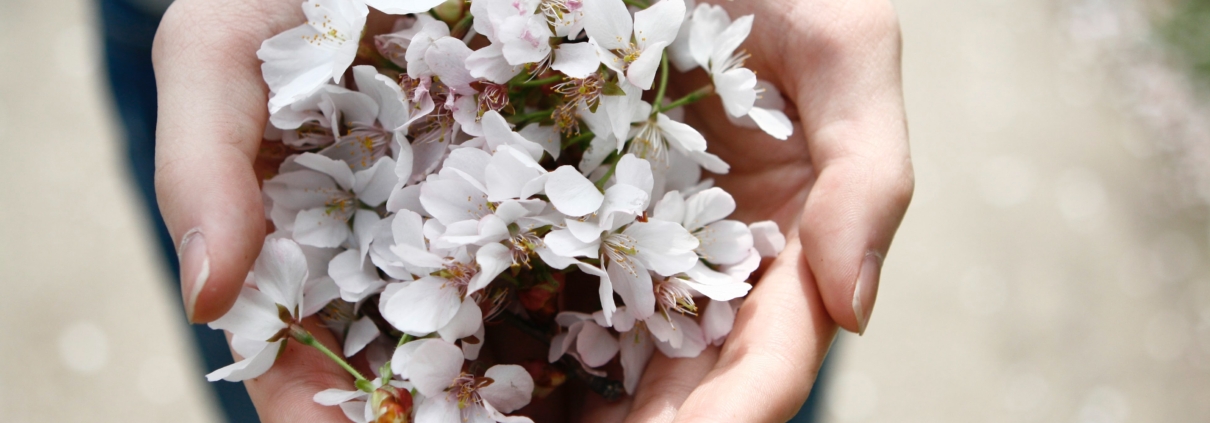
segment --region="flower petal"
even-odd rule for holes
[[[599,367],[608,363],[619,351],[618,341],[604,328],[592,322],[585,322],[581,331],[576,338],[576,350],[585,364],[590,367]]]
[[[640,379],[655,349],[655,345],[645,331],[639,330],[635,330],[622,333],[619,339],[620,353],[624,376],[624,386],[627,393],[633,395]]]
[[[307,263],[306,258],[298,244],[292,240],[284,238],[266,240],[255,263],[254,272],[257,288],[277,304],[283,305],[293,312],[295,307],[301,303],[304,285],[307,279]]]
[[[686,124],[671,119],[666,114],[660,113],[657,117],[657,124],[661,132],[673,147],[688,152],[704,152],[707,147],[707,143],[704,137],[695,129]]]
[[[493,380],[491,384],[479,389],[480,396],[494,408],[505,413],[514,411],[529,404],[534,388],[534,383],[532,377],[521,365],[494,365],[485,372],[484,376]]]
[[[734,198],[723,189],[715,187],[700,192],[689,197],[686,202],[686,210],[684,223],[687,230],[694,231],[708,224],[721,220],[734,212],[736,205]]]
[[[762,221],[750,224],[749,227],[753,237],[753,245],[762,257],[775,257],[786,247],[786,238],[781,232],[776,222],[770,221]]]
[[[329,212],[320,207],[301,211],[296,216],[293,231],[293,237],[300,244],[312,246],[329,248],[338,247],[346,241],[351,233],[344,216],[336,212]]]
[[[572,167],[564,165],[551,172],[547,180],[545,189],[547,195],[555,209],[569,216],[583,216],[598,210],[602,203],[604,196],[595,185]]]
[[[325,174],[333,178],[340,187],[347,191],[352,189],[355,183],[355,179],[353,173],[348,164],[342,161],[336,160],[314,153],[303,153],[295,158],[295,163],[300,165]]]
[[[684,0],[662,0],[657,3],[643,10],[636,12],[634,16],[634,36],[639,47],[645,50],[656,44],[670,45],[675,39],[686,16],[686,6]]]
[[[757,97],[756,85],[757,81],[756,74],[751,70],[744,68],[738,68],[712,74],[714,85],[726,112],[733,117],[740,117],[748,114],[752,109]]]
[[[460,40],[452,37],[443,37],[436,40],[425,54],[425,61],[435,74],[439,77],[441,81],[455,92],[464,95],[474,94],[474,90],[469,84],[475,80],[466,67],[465,63],[473,51]]]
[[[350,326],[346,335],[343,351],[345,357],[350,357],[364,349],[366,345],[373,341],[380,335],[380,331],[372,320],[367,316],[356,321]]]
[[[228,312],[218,319],[208,324],[210,328],[224,330],[241,337],[256,341],[265,341],[271,338],[287,327],[280,319],[276,305],[269,296],[255,289],[245,286],[241,290],[239,297]]]
[[[601,47],[607,50],[620,50],[629,47],[629,43],[632,36],[633,26],[633,21],[628,10],[622,0],[583,0],[583,19],[585,32]]]
[[[695,250],[702,259],[716,265],[729,265],[738,263],[748,257],[749,250],[753,247],[753,237],[749,228],[741,222],[730,220],[721,220],[708,225],[693,233],[700,241],[699,247]]]
[[[657,70],[659,69],[664,48],[670,44],[667,42],[657,42],[649,45],[644,49],[638,58],[628,65],[626,72],[627,80],[632,84],[644,90],[650,90],[652,87]],[[666,1],[678,1],[676,0],[663,0]]]
[[[551,69],[561,72],[571,78],[582,79],[587,77],[594,72],[600,67],[601,63],[600,59],[594,46],[588,43],[567,43],[560,44],[555,53],[555,58],[551,66]]]
[[[780,140],[786,140],[793,132],[793,124],[783,111],[753,107],[748,114],[756,123],[760,129],[767,133],[771,136]]]
[[[438,333],[444,341],[452,343],[459,339],[464,338],[473,334],[483,325],[483,317],[482,312],[478,305],[472,299],[465,299],[462,303],[453,319],[445,326],[438,330]]]
[[[420,14],[426,12],[435,7],[445,2],[445,0],[364,0],[366,4],[384,13],[394,15]]]
[[[466,220],[477,220],[483,215],[490,212],[486,202],[486,194],[475,188],[467,182],[462,180],[433,180],[421,185],[420,201],[426,211],[443,224],[447,225]]]
[[[370,168],[357,172],[355,176],[355,183],[353,190],[361,201],[372,207],[377,207],[387,201],[399,180],[395,172],[396,162],[389,157],[382,157]]]
[[[275,361],[277,356],[285,341],[265,343],[264,348],[250,357],[244,359],[214,371],[206,375],[207,380],[213,382],[219,380],[224,380],[234,382],[238,382],[257,377],[265,373],[271,368]]]
[[[339,254],[330,261],[327,272],[336,285],[340,288],[340,297],[346,301],[357,302],[378,292],[386,283],[379,277],[376,266],[366,265],[368,260],[361,258],[358,250],[350,249]]]
[[[419,346],[412,355],[408,370],[410,380],[421,394],[431,401],[445,396],[445,389],[451,386],[454,381],[460,374],[463,362],[462,352],[454,345],[447,342],[434,340]]]
[[[697,357],[705,348],[707,344],[705,338],[699,325],[693,320],[685,316],[678,314],[673,314],[669,316],[672,320],[673,327],[681,334],[679,345],[675,345],[663,342],[657,343],[657,346],[664,355],[671,358],[688,358]]]
[[[654,314],[655,300],[651,275],[641,264],[632,262],[629,268],[622,266],[616,262],[610,262],[608,266],[608,275],[614,290],[622,299],[631,315],[640,320],[648,318]]]
[[[383,317],[397,329],[405,333],[417,336],[423,336],[434,332],[448,324],[458,312],[462,302],[458,290],[454,287],[448,285],[444,279],[431,276],[427,276],[416,281],[407,282],[386,301],[382,313]]]

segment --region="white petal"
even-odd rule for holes
[[[463,422],[460,409],[457,402],[452,400],[445,393],[441,393],[434,397],[428,398],[424,401],[416,405],[415,422],[454,423],[471,423],[469,422]]]
[[[440,340],[429,338],[424,339],[419,339],[411,341],[397,347],[391,358],[391,369],[393,374],[402,379],[410,379],[410,373],[409,371],[413,355],[418,348],[428,342],[437,342]]]
[[[738,18],[719,34],[715,40],[711,54],[712,69],[716,69],[731,58],[736,50],[749,35],[754,20],[753,15],[746,15]]]
[[[503,55],[503,44],[496,43],[475,51],[466,59],[466,66],[471,76],[477,78],[482,78],[498,84],[504,84],[520,73],[523,67],[510,65]],[[479,20],[475,20],[477,25]]]
[[[567,257],[554,253],[549,247],[545,245],[534,250],[542,261],[542,262],[554,269],[561,270],[579,262],[573,258]]]
[[[373,98],[379,107],[377,119],[387,131],[393,131],[401,129],[409,123],[408,119],[411,109],[408,101],[399,85],[393,80],[379,73],[373,66],[365,65],[353,66],[353,74],[359,90]]]
[[[617,143],[612,133],[607,133],[603,136],[599,135],[595,135],[586,151],[584,152],[578,167],[582,174],[586,175],[590,174],[600,166],[601,164],[616,148]]]
[[[559,130],[556,126],[545,126],[534,123],[527,125],[517,133],[524,138],[540,145],[553,159],[557,160],[562,150],[561,141]]]
[[[783,111],[754,107],[749,111],[748,116],[752,118],[760,128],[771,136],[780,140],[786,140],[793,132],[793,125]]]
[[[436,277],[428,276],[413,282],[408,282],[388,299],[382,312],[383,317],[398,330],[416,336],[422,336],[436,331],[450,322],[457,313],[462,302],[457,289],[447,284],[445,280]]]
[[[707,4],[700,4],[695,8],[692,18],[693,23],[690,34],[689,41],[691,54],[701,67],[709,69],[711,56],[714,52],[718,37],[731,23],[730,18],[726,11],[720,6]]]
[[[686,8],[683,0],[662,0],[644,10],[636,12],[634,18],[634,35],[639,47],[645,50],[650,46],[661,43],[665,45],[671,44],[675,39],[686,16]]]
[[[357,172],[355,176],[355,183],[353,190],[361,201],[372,207],[377,207],[386,201],[399,181],[398,177],[395,172],[395,161],[389,157],[381,157],[371,168]]]
[[[683,228],[680,224],[658,220],[650,220],[646,222],[637,222],[629,226],[624,233],[634,239],[637,243],[637,258],[652,270],[664,276],[670,276],[691,268],[697,260],[697,255],[691,251],[699,245],[699,240]]]
[[[228,331],[241,337],[256,341],[266,341],[288,326],[280,320],[276,305],[270,297],[255,289],[244,286],[234,305],[220,318],[208,324],[210,328]]]
[[[686,124],[672,120],[666,114],[660,113],[657,117],[657,124],[661,132],[674,148],[689,152],[701,151],[705,151],[707,147],[707,143],[704,137],[695,129]]]
[[[745,68],[738,68],[719,73],[713,74],[713,81],[717,92],[723,104],[725,110],[731,117],[738,117],[746,115],[751,111],[757,97],[756,86],[757,81],[755,72]]]
[[[394,15],[398,15],[417,14],[425,12],[445,2],[445,0],[365,0],[366,4],[384,13]]]
[[[677,347],[669,343],[657,343],[657,346],[664,355],[673,358],[688,358],[697,357],[705,348],[707,344],[701,329],[696,322],[685,316],[678,314],[673,314],[669,316],[672,320],[673,327],[681,334],[681,341]]]
[[[423,205],[420,202],[421,187],[418,185],[411,185],[393,191],[387,201],[386,208],[388,212],[397,212],[401,210],[418,211],[424,211]]]
[[[585,365],[592,367],[599,367],[605,365],[618,353],[619,349],[618,341],[605,329],[592,322],[586,322],[582,330],[577,337],[576,345],[576,349]]]
[[[480,396],[495,408],[504,413],[511,412],[525,406],[530,402],[532,393],[534,389],[534,383],[532,377],[521,365],[494,365],[485,372],[484,376],[493,379],[494,383],[479,389]]]
[[[364,398],[368,395],[361,391],[352,391],[337,389],[333,388],[318,392],[313,397],[313,401],[321,405],[328,406],[335,406],[354,399]]]
[[[545,170],[526,153],[508,146],[501,146],[491,158],[484,170],[489,201],[497,202],[512,199],[521,198],[527,184],[539,176],[545,173]]]
[[[361,258],[358,250],[352,249],[343,252],[334,257],[329,264],[327,273],[340,289],[341,298],[350,302],[358,302],[376,293],[386,284],[379,276],[376,268],[372,265],[366,265],[368,261]]]
[[[776,222],[770,221],[753,222],[749,227],[753,236],[754,246],[762,257],[775,257],[786,247],[786,238],[780,231]]]
[[[693,234],[698,237],[700,244],[696,251],[702,259],[714,264],[723,265],[729,265],[738,263],[746,258],[750,249],[753,248],[753,237],[748,227],[741,222],[730,220],[722,220],[708,225]]]
[[[480,324],[477,330],[471,335],[474,339],[473,342],[468,338],[463,338],[461,343],[464,359],[473,361],[477,359],[485,342],[485,330],[484,325]]]
[[[669,319],[671,315],[667,317],[661,315],[645,320],[646,326],[653,338],[661,343],[666,343],[675,348],[682,346],[684,339],[683,332],[673,325]]]
[[[691,151],[686,153],[686,156],[706,170],[720,175],[728,173],[729,169],[729,165],[716,155],[702,151]]]
[[[728,301],[711,301],[706,306],[702,314],[702,320],[701,327],[705,340],[713,344],[726,338],[732,329],[735,317],[735,311]]]
[[[618,50],[628,48],[633,29],[633,22],[629,12],[622,0],[583,0],[583,17],[585,32],[594,39],[597,44],[607,50]]]
[[[714,187],[691,196],[686,200],[685,228],[689,230],[694,231],[706,225],[720,220],[730,215],[736,209],[736,204],[732,196],[720,188]]]
[[[685,201],[682,195],[677,191],[670,191],[656,204],[651,218],[674,222],[682,222],[685,214]]]
[[[626,74],[628,81],[638,87],[647,90],[652,88],[655,76],[660,66],[663,50],[669,44],[664,42],[659,42],[651,45],[644,49],[638,58],[627,67]]]
[[[465,95],[475,92],[469,84],[475,80],[465,65],[467,58],[474,52],[460,40],[450,37],[444,37],[434,41],[432,46],[425,54],[425,61],[442,82],[458,93]]]
[[[638,319],[646,319],[654,313],[655,300],[651,276],[647,269],[637,263],[632,263],[629,270],[615,262],[611,262],[608,266],[608,274],[614,290],[622,299],[631,315]]]
[[[439,334],[444,341],[452,343],[459,339],[467,337],[475,333],[483,325],[483,317],[482,312],[478,305],[472,299],[467,299],[462,302],[457,313],[451,321],[445,326],[438,330]]]
[[[480,271],[475,275],[467,289],[468,294],[476,292],[484,288],[512,264],[511,257],[511,252],[508,248],[499,243],[491,243],[480,248],[475,258],[480,267]]]
[[[356,321],[351,325],[345,338],[345,342],[343,352],[345,357],[350,357],[364,349],[366,345],[375,340],[380,334],[379,330],[373,321],[367,316]]]
[[[603,201],[604,197],[595,185],[572,167],[566,165],[560,167],[550,174],[545,188],[547,195],[555,209],[569,216],[583,216],[598,210]]]
[[[600,58],[598,56],[595,47],[588,43],[567,43],[560,44],[555,53],[555,58],[551,66],[552,69],[563,73],[569,77],[579,79],[585,78],[598,69],[601,64]]]
[[[303,318],[308,317],[317,313],[333,300],[341,297],[340,290],[329,276],[311,279],[308,283],[301,308],[300,317]]]
[[[342,189],[346,190],[352,190],[355,180],[353,173],[348,164],[342,161],[336,160],[314,153],[303,153],[295,158],[295,163],[314,170],[328,175],[333,178]]]
[[[617,308],[615,304],[613,296],[614,290],[608,272],[588,264],[581,263],[577,263],[578,268],[583,272],[599,277],[600,283],[598,293],[602,308],[602,313],[607,327],[612,324],[613,315]]]
[[[635,156],[632,154],[626,154],[619,159],[615,173],[616,180],[618,184],[625,184],[634,186],[650,194],[653,187],[654,181],[650,163],[646,160]]]
[[[690,279],[682,281],[687,285],[701,294],[718,301],[726,301],[744,296],[752,289],[751,285],[730,275],[712,270],[703,263],[699,262],[686,272]]]
[[[242,381],[260,376],[269,370],[274,363],[277,356],[285,341],[266,343],[264,348],[250,357],[219,369],[206,375],[207,380],[213,382],[219,380],[224,380],[234,382]]]
[[[292,312],[301,303],[304,285],[307,279],[307,263],[306,258],[298,244],[289,239],[266,239],[254,266],[257,288],[276,303],[284,306]]]
[[[591,242],[586,242],[580,241],[570,230],[556,229],[548,233],[544,238],[544,242],[554,254],[567,258],[578,257],[583,257],[596,258],[600,244],[599,240]]]
[[[442,341],[431,341],[419,346],[412,355],[408,370],[411,382],[415,385],[416,389],[430,401],[445,396],[444,390],[452,385],[453,381],[460,375],[463,362],[462,352],[453,344]]]
[[[643,330],[623,332],[619,339],[621,362],[624,373],[624,386],[628,394],[633,395],[640,379],[654,351],[655,346],[651,339]]]
[[[344,216],[336,212],[330,213],[322,208],[315,208],[298,212],[296,216],[293,232],[294,239],[300,244],[328,248],[338,247],[348,239],[351,233]]]
[[[438,180],[428,182],[422,185],[420,200],[425,210],[440,222],[446,225],[465,220],[478,220],[481,216],[490,212],[486,203],[486,195],[463,180]]]

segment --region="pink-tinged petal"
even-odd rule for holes
[[[561,357],[567,353],[569,349],[575,342],[579,333],[584,327],[583,322],[578,322],[569,327],[567,332],[557,334],[551,341],[550,348],[548,352],[548,361],[551,363],[557,362]]]
[[[656,204],[651,218],[673,222],[682,222],[685,214],[685,201],[683,195],[678,191],[670,191]]]
[[[381,123],[384,129],[391,131],[405,129],[411,110],[409,102],[398,83],[384,75],[379,74],[373,66],[365,65],[353,66],[354,78],[360,91],[373,98],[378,106],[377,120]]]
[[[599,367],[606,364],[618,353],[619,349],[618,341],[604,328],[595,324],[595,322],[586,322],[582,330],[577,337],[576,346],[576,350],[585,364],[590,367]]]
[[[414,79],[419,79],[433,75],[433,71],[426,59],[426,54],[432,47],[435,40],[450,36],[449,27],[444,22],[435,20],[424,24],[421,29],[413,38],[405,54],[405,58],[407,63],[407,72],[409,76]]]
[[[486,194],[475,188],[466,181],[458,180],[435,180],[421,185],[421,192],[420,201],[426,210],[441,223],[446,225],[465,220],[477,220],[482,216],[490,212],[487,206]]]
[[[661,132],[674,148],[688,152],[701,152],[705,151],[707,147],[707,143],[704,137],[695,129],[685,124],[671,119],[665,114],[662,113],[657,116],[657,124]]]
[[[754,246],[762,257],[775,257],[786,247],[786,238],[781,232],[776,222],[770,221],[753,222],[749,227],[753,236]]]
[[[389,157],[381,157],[371,168],[358,172],[355,176],[356,181],[353,190],[361,201],[372,207],[377,207],[386,201],[399,181],[399,179],[394,170],[396,166],[394,160]]]
[[[699,293],[717,301],[726,301],[746,295],[751,290],[751,285],[731,275],[712,270],[703,263],[699,262],[686,272],[689,279],[681,281]]]
[[[793,132],[793,124],[783,111],[754,107],[749,111],[748,116],[752,118],[760,129],[766,132],[771,136],[780,140],[786,140]]]
[[[428,276],[416,281],[408,282],[388,299],[382,312],[384,318],[400,331],[416,336],[422,336],[435,332],[450,322],[459,310],[462,300],[456,288],[447,284],[445,280],[436,277]]]
[[[474,52],[460,40],[450,37],[444,37],[434,41],[432,46],[425,54],[425,61],[442,82],[458,93],[465,95],[475,93],[469,84],[475,80],[466,67],[466,60]]]
[[[589,37],[593,38],[598,45],[606,50],[620,50],[629,47],[633,29],[633,22],[629,12],[622,0],[583,0],[583,16],[584,28]]]
[[[298,244],[292,240],[284,238],[266,240],[254,266],[257,288],[276,303],[285,306],[293,312],[295,307],[300,304],[302,300],[303,288],[308,276],[308,267],[306,258]]]
[[[571,78],[582,79],[587,77],[598,69],[601,65],[601,61],[594,46],[588,43],[566,43],[561,45],[556,49],[554,59],[551,68],[564,74]]]
[[[476,253],[476,262],[480,265],[480,270],[471,281],[467,289],[468,294],[476,292],[484,288],[512,264],[512,257],[509,248],[499,243],[490,243],[480,248]]]
[[[632,263],[629,268],[622,266],[615,262],[611,262],[608,266],[608,275],[614,290],[622,299],[631,315],[638,319],[646,319],[654,313],[655,300],[651,276],[649,272],[639,263]]]
[[[483,317],[482,312],[476,303],[470,299],[466,299],[462,303],[453,319],[445,326],[438,330],[438,333],[444,341],[452,343],[459,339],[470,336],[477,332],[483,325]]]
[[[367,5],[384,13],[392,15],[397,15],[418,14],[426,12],[435,7],[445,2],[445,0],[364,0]]]
[[[647,160],[637,157],[632,154],[626,154],[619,159],[615,173],[616,180],[618,184],[632,185],[650,194],[654,184],[654,179],[650,164]]]
[[[694,10],[692,18],[693,23],[689,36],[690,53],[700,66],[709,69],[711,65],[710,60],[716,46],[718,37],[731,23],[730,17],[721,6],[706,4],[700,4]]]
[[[498,84],[504,84],[520,73],[523,67],[509,64],[504,55],[502,44],[495,43],[475,51],[466,59],[466,67],[472,77],[485,79]]]
[[[249,287],[243,287],[237,300],[229,311],[220,318],[210,323],[209,327],[228,331],[241,337],[257,341],[264,341],[270,339],[287,326],[280,320],[275,302],[268,295]]]
[[[700,327],[695,321],[685,316],[678,314],[673,314],[669,316],[672,320],[672,325],[680,335],[680,340],[679,345],[661,342],[656,345],[664,355],[673,358],[688,358],[697,357],[705,348],[707,343]]]
[[[659,343],[667,343],[675,347],[680,347],[684,341],[683,333],[669,320],[670,316],[659,315],[645,320],[646,326],[655,340],[659,341]]]
[[[412,355],[408,370],[410,380],[415,386],[417,390],[429,400],[434,400],[445,396],[445,389],[451,386],[460,373],[464,362],[462,352],[454,345],[448,342],[436,341],[427,342],[417,348]]]
[[[750,34],[754,18],[753,15],[745,15],[735,20],[724,30],[719,34],[715,40],[711,54],[712,70],[718,70],[726,61],[730,60],[736,50]]]
[[[623,381],[627,393],[633,395],[646,366],[654,352],[655,346],[648,334],[641,330],[623,332],[619,339],[620,353],[624,376]]]
[[[238,382],[257,377],[268,371],[274,363],[278,353],[286,341],[282,341],[270,343],[265,343],[264,348],[253,355],[237,362],[214,371],[206,375],[207,380],[212,382],[220,380],[224,380],[234,382]]]
[[[755,72],[745,68],[738,68],[719,73],[713,73],[713,79],[714,85],[726,112],[732,117],[740,117],[748,114],[752,109],[757,97],[756,85],[757,81]]]
[[[318,392],[313,397],[313,401],[321,405],[328,406],[334,406],[356,399],[362,399],[368,397],[367,393],[360,391],[352,391],[337,389],[333,388]]]
[[[330,176],[343,189],[347,191],[352,189],[355,183],[354,175],[348,164],[342,161],[336,160],[314,153],[303,153],[295,158],[295,163]]]
[[[329,212],[322,208],[313,208],[315,209],[304,210],[297,213],[293,230],[293,237],[300,244],[318,247],[332,248],[340,246],[348,239],[351,232],[346,222],[346,216],[336,212]]]
[[[670,45],[675,39],[686,16],[686,6],[683,0],[662,0],[644,10],[636,12],[634,18],[634,36],[637,41],[637,45],[644,50],[656,44]]]
[[[698,239],[688,232],[680,224],[658,220],[650,220],[646,222],[635,222],[623,232],[634,239],[637,244],[637,258],[652,270],[664,276],[670,276],[684,271],[692,267],[697,260],[697,256],[693,251],[699,244]]]
[[[548,126],[535,123],[527,125],[517,133],[524,138],[540,145],[553,159],[557,160],[562,150],[561,143],[561,138],[558,127],[552,125]]]
[[[544,242],[554,254],[561,256],[570,258],[575,257],[584,257],[595,258],[597,257],[600,244],[599,240],[592,242],[584,242],[575,237],[571,230],[556,229],[545,235]]]
[[[659,68],[664,48],[670,43],[665,42],[657,42],[646,47],[635,61],[629,64],[626,71],[627,80],[632,84],[647,91],[652,88],[655,76]]]
[[[368,265],[367,260],[361,258],[357,250],[346,250],[333,258],[329,264],[327,272],[336,285],[340,288],[340,297],[346,301],[353,302],[360,301],[371,295],[378,293],[386,284],[378,275],[376,267]]]
[[[634,328],[637,321],[629,311],[628,313],[626,305],[618,308],[613,320],[612,323],[612,327],[619,332],[624,332],[629,331]],[[610,323],[603,320],[604,315],[597,312],[593,314],[594,322],[603,327],[610,327]]]
[[[720,220],[730,215],[737,208],[733,197],[728,193],[720,188],[715,187],[700,192],[689,197],[686,202],[686,211],[684,223],[686,229],[694,231],[706,225]]]
[[[480,396],[498,410],[506,413],[522,408],[530,402],[534,386],[533,377],[520,365],[494,365],[485,372],[484,376],[493,380],[492,384],[479,389]]]
[[[696,251],[702,259],[717,265],[730,265],[738,263],[748,257],[749,250],[753,247],[753,237],[748,227],[741,222],[730,220],[722,220],[708,225],[693,233],[698,237],[700,244]]]
[[[457,96],[451,109],[454,120],[460,125],[459,129],[464,133],[471,136],[478,137],[484,135],[479,119],[477,102],[473,96],[469,95]]]
[[[450,398],[444,393],[438,393],[436,397],[427,398],[416,406],[415,422],[462,423],[463,419],[461,415],[461,410],[458,406],[458,403]]]
[[[702,314],[702,318],[701,327],[704,339],[711,344],[719,345],[728,335],[732,329],[735,317],[735,311],[729,302],[725,301],[715,301],[711,300],[706,306]]]
[[[556,210],[569,216],[583,216],[597,211],[603,201],[604,196],[595,185],[572,167],[564,165],[560,167],[550,174],[547,180],[545,190],[549,199]]]
[[[484,415],[488,418],[482,422],[485,423],[533,423],[533,420],[524,416],[506,416],[494,408],[491,403],[484,403],[483,406]]]
[[[364,317],[351,324],[346,335],[343,351],[345,357],[350,357],[364,349],[368,344],[376,339],[380,334],[379,330],[373,321],[368,317]]]
[[[498,29],[503,46],[503,54],[509,64],[516,66],[543,61],[551,54],[550,39],[553,35],[547,23],[544,15],[531,15],[524,16],[515,16],[507,18]]]
[[[602,308],[602,313],[607,326],[612,325],[613,315],[617,308],[614,301],[613,295],[614,291],[610,276],[606,271],[591,265],[583,263],[577,263],[578,268],[583,272],[599,277],[600,283],[598,293]]]

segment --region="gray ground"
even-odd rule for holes
[[[918,180],[917,195],[889,258],[871,328],[863,338],[844,334],[835,352],[834,376],[824,415],[833,422],[1173,422],[1210,421],[1210,268],[1206,267],[1207,221],[1171,170],[1188,157],[1150,123],[1175,112],[1155,105],[1182,89],[1128,91],[1138,79],[1124,78],[1094,45],[1121,28],[1086,9],[1114,5],[1114,1],[976,0],[898,0],[905,38],[905,84]],[[87,0],[4,0],[0,8],[0,176],[0,282],[0,331],[7,334],[0,343],[0,421],[213,421],[200,374],[193,371],[182,325],[125,175],[108,100],[99,83],[98,43]]]

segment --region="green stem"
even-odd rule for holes
[[[604,176],[595,183],[595,184],[598,189],[603,191],[605,183],[611,178],[616,171],[619,160],[614,160],[610,168]],[[617,155],[616,151],[611,153],[607,160],[613,158]]]
[[[662,112],[693,103],[705,98],[714,93],[714,88],[710,84],[699,89],[664,106],[655,106],[656,113]]]
[[[653,103],[654,106],[651,115],[653,116],[660,112],[659,111],[658,107],[663,104],[669,77],[669,60],[667,51],[665,51],[662,56],[661,61],[661,77],[656,96]]]
[[[584,132],[574,137],[569,139],[563,143],[562,148],[565,149],[582,143],[586,141],[591,140],[595,135],[591,132]]]
[[[641,9],[645,9],[649,7],[650,6],[646,3],[640,0],[623,0],[625,4],[626,4],[637,7]]]
[[[473,15],[467,12],[467,15],[462,18],[456,23],[451,31],[451,36],[460,39],[467,34],[470,28],[473,23]]]
[[[554,110],[552,109],[548,109],[524,114],[511,116],[508,120],[512,123],[520,125],[528,122],[532,120],[540,120],[544,118],[549,118],[552,114]]]
[[[315,339],[313,335],[300,326],[295,325],[291,329],[291,333],[292,337],[302,344],[315,348],[331,359],[352,375],[358,381],[363,381],[367,379],[354,368],[342,357],[333,352],[317,340]]]
[[[414,337],[410,335],[406,334],[403,334],[400,339],[398,344],[397,347],[401,346],[414,339]]]
[[[530,87],[538,87],[546,85],[552,83],[561,82],[564,78],[561,76],[554,76],[546,78],[526,81],[510,84],[514,87],[521,87],[525,88]]]

